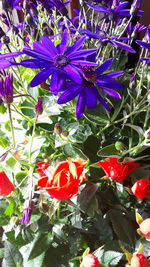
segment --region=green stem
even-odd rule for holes
[[[12,120],[12,116],[11,111],[10,104],[7,104],[8,111],[10,123],[11,130],[12,134],[12,140],[14,149],[16,147],[15,136],[13,124]]]
[[[38,117],[39,116],[36,116],[33,127],[32,135],[30,144],[29,155],[29,162],[31,165],[31,159],[32,149],[34,137],[35,133],[36,125]]]

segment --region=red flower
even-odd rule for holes
[[[98,162],[101,167],[102,167],[105,172],[107,176],[119,182],[121,182],[126,179],[129,174],[135,169],[140,167],[140,164],[136,163],[132,161],[130,161],[118,162],[119,157],[109,157],[108,159],[107,157],[105,161],[100,161]]]
[[[98,258],[93,254],[91,253],[89,254],[84,257],[83,256],[82,264],[81,262],[80,267],[100,267],[100,262],[99,264]]]
[[[131,190],[133,194],[137,197],[142,200],[145,198],[149,197],[150,195],[150,180],[146,179],[141,179],[137,181],[136,181],[132,187]]]
[[[72,197],[76,194],[78,193],[78,187],[82,182],[83,181],[87,179],[83,173],[83,170],[86,164],[85,160],[79,158],[75,160],[73,160],[70,158],[66,159],[68,160],[62,162],[57,166],[55,171],[53,167],[46,163],[42,162],[38,164],[39,168],[37,170],[42,178],[38,181],[38,186],[45,189],[51,196],[59,200],[63,200],[68,199]]]
[[[141,228],[139,228],[141,233],[146,237],[150,238],[150,218],[145,219],[142,223],[141,222],[139,227]]]
[[[0,172],[0,196],[8,195],[9,194],[14,190],[14,186],[13,185],[5,173],[6,172]]]
[[[133,257],[131,259],[131,267],[148,267],[148,261],[144,254],[140,253],[136,253],[138,254],[133,254]]]

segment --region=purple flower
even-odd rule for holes
[[[126,32],[127,34],[134,38],[136,34],[137,34],[144,30],[145,29],[147,28],[143,25],[139,23],[136,23],[135,27],[132,23],[129,23],[128,28],[127,26]]]
[[[31,216],[32,210],[31,208],[28,208],[24,209],[24,212],[22,217],[20,221],[21,224],[29,224]]]
[[[123,71],[119,71],[102,74],[104,72],[110,67],[113,61],[113,59],[108,59],[100,66],[95,70],[88,66],[82,66],[81,68],[84,74],[84,77],[82,81],[82,84],[78,84],[72,81],[70,82],[66,82],[64,91],[58,100],[58,104],[63,104],[68,102],[79,96],[78,99],[76,109],[76,113],[77,119],[81,118],[84,112],[85,108],[91,109],[96,108],[97,104],[97,100],[98,101],[103,105],[106,110],[111,111],[109,107],[106,102],[101,95],[101,93],[105,93],[115,98],[119,98],[120,99],[121,97],[119,93],[114,90],[118,90],[123,88],[124,86],[119,82],[113,79],[114,78],[118,77],[124,73]]]
[[[43,112],[43,103],[42,98],[38,98],[38,102],[35,106],[36,113],[37,115],[41,115]]]
[[[29,56],[33,57],[33,59],[22,60],[19,64],[25,67],[30,68],[40,68],[44,69],[36,75],[31,82],[31,87],[37,86],[43,82],[51,75],[51,89],[55,88],[58,81],[59,81],[59,87],[62,85],[64,80],[69,77],[79,83],[83,82],[82,81],[82,72],[80,66],[88,65],[91,66],[97,66],[97,64],[93,62],[86,61],[85,58],[89,55],[95,53],[98,49],[86,49],[80,50],[83,44],[86,37],[84,36],[79,39],[71,46],[67,46],[69,38],[67,30],[63,31],[61,43],[56,46],[54,44],[51,40],[53,37],[49,38],[48,36],[41,36],[41,42],[36,41],[33,44],[34,49],[32,50],[28,48],[27,49],[23,49],[23,53]]]
[[[91,38],[95,39],[99,39],[102,46],[104,46],[108,44],[109,43],[115,47],[115,48],[119,48],[118,47],[122,49],[132,53],[136,53],[136,52],[130,45],[120,42],[120,40],[129,40],[131,39],[124,37],[120,37],[120,39],[118,35],[112,36],[108,36],[106,32],[101,30],[99,34],[91,32],[92,31],[87,30],[83,30],[85,29],[79,31],[85,34]]]
[[[130,17],[130,9],[126,9],[126,8],[129,4],[129,2],[127,1],[118,4],[118,0],[116,3],[116,1],[112,4],[111,8],[108,8],[100,5],[96,5],[94,6],[88,3],[87,4],[89,7],[98,12],[103,13],[105,14],[103,18],[106,18],[110,20],[115,20],[113,21],[120,19],[123,15],[123,17],[125,16],[126,17]],[[139,10],[136,15],[140,16],[143,11]]]
[[[12,74],[6,74],[4,78],[0,78],[0,96],[4,102],[5,103],[9,104],[13,102],[13,78]]]

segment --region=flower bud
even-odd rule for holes
[[[10,39],[9,36],[4,35],[1,39],[3,44],[7,44],[6,45],[10,43]]]
[[[35,106],[36,113],[37,115],[41,115],[43,112],[43,103],[42,98],[38,98],[38,102]]]
[[[144,254],[140,253],[133,254],[133,257],[131,259],[131,267],[148,267],[148,261]]]
[[[80,267],[100,267],[100,262],[99,264],[98,258],[93,254],[91,253],[89,254],[84,257],[83,256],[82,264],[81,262]]]
[[[60,124],[58,123],[56,123],[54,127],[55,132],[59,135],[62,133],[62,128]]]
[[[136,181],[132,187],[131,190],[134,195],[138,198],[142,200],[145,198],[149,197],[150,195],[150,180],[148,179],[141,179],[137,181]]]
[[[122,142],[118,141],[115,143],[115,146],[116,150],[121,151],[124,149],[124,144]]]
[[[139,229],[142,235],[143,235],[148,238],[150,238],[150,218],[145,219],[141,224],[140,223]]]

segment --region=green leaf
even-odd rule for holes
[[[21,104],[21,110],[24,115],[31,117],[35,117],[34,107],[31,103],[26,100]]]
[[[7,109],[4,105],[0,105],[0,113],[3,114],[5,113]]]
[[[116,266],[123,256],[123,253],[118,252],[114,251],[107,251],[103,254],[102,261],[104,264],[109,264],[109,266]]]
[[[31,244],[27,244],[29,245],[24,246],[20,249],[21,253],[23,256],[23,267],[41,267],[45,266],[43,264],[45,253],[43,253],[37,257],[31,260],[28,260],[28,257],[30,252],[30,248]]]
[[[9,205],[5,211],[5,215],[10,216],[14,213],[15,209],[15,204],[12,200]]]
[[[50,234],[52,233],[48,233],[44,234],[39,233],[33,242],[31,248],[31,250],[29,254],[28,260],[31,260],[35,258],[40,255],[48,249],[53,239],[52,235]]]
[[[112,208],[109,212],[110,217],[113,227],[113,228],[115,232],[118,237],[118,239],[126,243],[127,244],[131,244],[129,245],[134,246],[135,236],[136,232],[135,228],[132,224],[132,223],[129,218],[129,216],[125,215],[124,212],[113,209]]]
[[[4,248],[0,248],[0,258],[1,260],[4,256]]]
[[[21,254],[16,246],[11,244],[7,239],[4,243],[4,258],[6,262],[6,266],[9,267],[17,267],[22,266],[23,259]]]
[[[99,159],[98,155],[97,157],[97,152],[99,148],[101,143],[99,139],[93,135],[89,135],[91,136],[88,136],[87,140],[83,143],[83,150],[82,148],[83,153],[87,156],[92,163],[94,163],[98,161]]]
[[[118,152],[115,146],[115,144],[110,144],[112,145],[109,145],[103,148],[98,151],[97,155],[101,157],[108,157],[114,155],[118,155]]]

